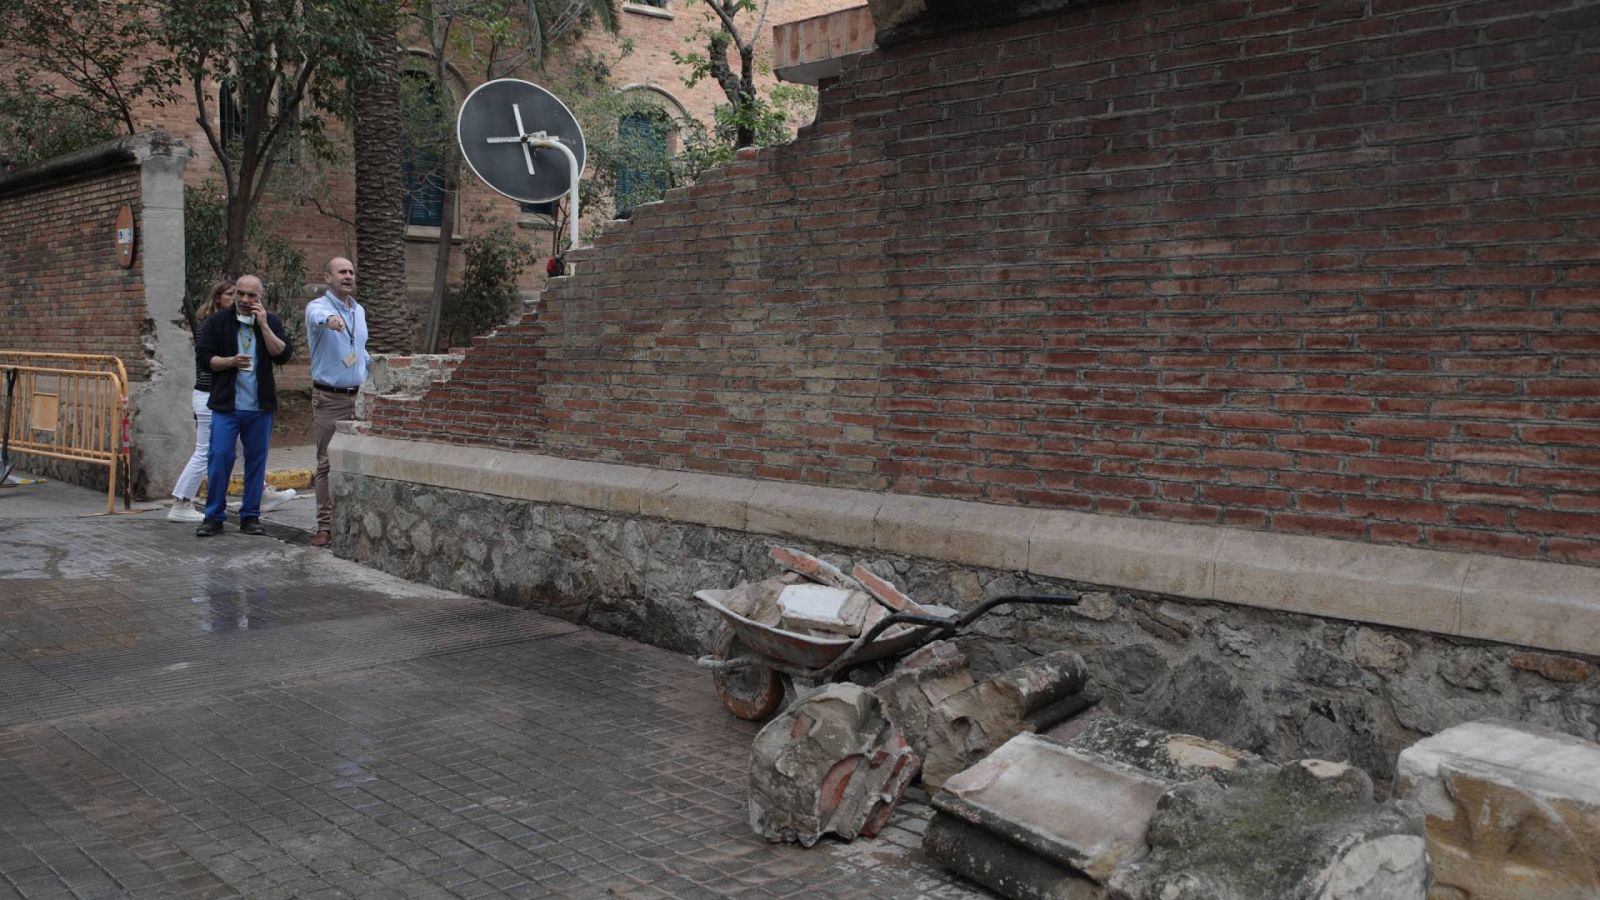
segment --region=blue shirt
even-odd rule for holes
[[[366,350],[367,332],[364,309],[352,297],[349,308],[329,291],[308,303],[305,312],[306,332],[311,353],[311,376],[314,383],[335,387],[359,387],[367,379],[369,356]],[[327,327],[329,321],[336,317],[343,320],[344,331],[335,331]],[[346,365],[345,359],[353,355],[351,363]]]
[[[252,361],[250,369],[237,369],[235,387],[235,411],[259,411],[257,396],[258,370],[264,357],[259,348],[261,341],[254,327],[241,323],[238,333],[238,353],[251,356]]]

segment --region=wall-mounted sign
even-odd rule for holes
[[[122,268],[131,268],[133,264],[135,248],[135,234],[133,212],[130,205],[125,204],[120,209],[117,216],[115,226],[115,241],[119,259],[119,263]]]

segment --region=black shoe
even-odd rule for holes
[[[223,531],[223,524],[221,521],[206,519],[197,528],[195,533],[197,537],[206,537],[218,535]]]
[[[259,519],[255,517],[250,517],[241,519],[239,529],[243,533],[249,535],[263,535],[267,532],[260,523]]]

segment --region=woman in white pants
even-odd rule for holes
[[[212,412],[208,406],[212,374],[210,369],[197,364],[195,384],[191,396],[191,404],[196,423],[196,447],[172,489],[173,500],[167,519],[176,522],[198,522],[204,520],[204,514],[195,508],[196,496],[207,472]],[[233,280],[223,280],[214,284],[205,302],[196,313],[196,326],[218,311],[231,309],[235,292]],[[295,490],[287,489],[280,492],[267,485],[261,505],[262,513],[277,508],[297,495]]]

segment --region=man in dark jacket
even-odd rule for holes
[[[220,534],[226,514],[226,496],[235,458],[235,441],[242,442],[245,458],[242,503],[239,511],[241,532],[254,535],[264,534],[259,518],[273,414],[276,409],[274,366],[286,363],[293,355],[293,345],[280,319],[265,311],[262,299],[262,281],[255,275],[243,275],[237,279],[235,305],[210,316],[201,326],[196,338],[196,362],[214,373],[208,406],[213,412],[210,440],[206,516],[195,532],[199,538]]]

